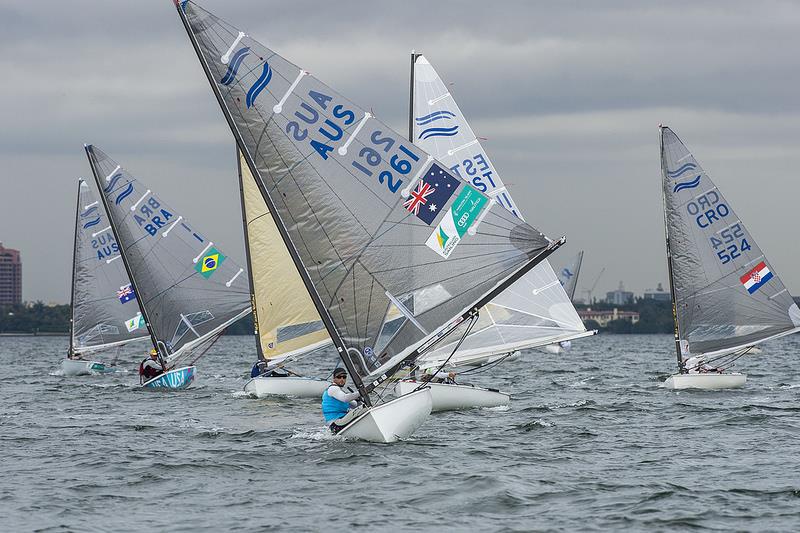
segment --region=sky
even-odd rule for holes
[[[241,29],[404,133],[407,126],[410,51],[423,52],[445,81],[487,151],[529,223],[554,238],[566,234],[568,243],[550,259],[556,268],[586,250],[576,298],[599,277],[594,296],[616,288],[620,281],[637,294],[667,280],[660,178],[658,124],[671,126],[718,185],[791,293],[800,296],[800,252],[793,231],[800,157],[800,3],[772,1],[573,2],[475,1],[332,2],[241,0],[204,0],[199,4]],[[82,144],[94,143],[159,194],[240,263],[245,263],[233,139],[170,0],[34,2],[0,0],[0,70],[5,73],[0,93],[0,242],[23,253],[23,299],[68,303],[77,177],[91,177]]]

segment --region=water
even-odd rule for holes
[[[122,355],[129,373],[69,378],[53,375],[66,348],[66,338],[0,338],[0,362],[5,370],[0,381],[0,443],[3,453],[0,483],[0,529],[11,531],[240,530],[357,528],[361,529],[526,531],[533,530],[799,530],[800,383],[796,361],[800,340],[790,337],[765,344],[763,354],[740,360],[750,379],[742,391],[673,392],[658,386],[674,364],[670,336],[603,336],[574,342],[572,352],[560,355],[531,352],[468,380],[512,392],[511,407],[436,414],[409,441],[387,445],[340,441],[325,434],[317,401],[251,400],[240,393],[255,349],[250,337],[225,337],[199,363],[197,383],[187,391],[166,393],[142,391],[135,386],[138,357],[133,349]],[[321,376],[332,367],[330,357],[314,373]]]

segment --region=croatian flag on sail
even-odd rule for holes
[[[749,293],[752,294],[756,291],[773,277],[772,273],[763,261],[762,261],[753,269],[740,277],[740,280]]]
[[[418,183],[414,190],[410,191],[410,195],[403,205],[409,212],[413,213],[426,224],[431,225],[436,217],[456,190],[460,184],[460,180],[452,176],[438,165],[434,163],[426,174]]]
[[[136,298],[135,292],[130,284],[120,288],[117,292],[117,296],[121,303],[125,303]]]

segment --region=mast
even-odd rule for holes
[[[662,205],[664,212],[665,241],[668,272],[669,285],[672,303],[672,309],[674,328],[674,335],[677,361],[679,370],[682,374],[684,370],[680,344],[679,331],[679,325],[677,311],[677,303],[674,284],[672,257],[669,234],[668,218],[666,204],[666,197],[663,180],[666,172],[664,152],[663,133],[663,125],[659,125],[660,139],[660,153],[662,176],[661,184],[662,200]]]
[[[133,290],[136,295],[140,310],[144,319],[154,347],[159,353],[160,363],[165,367],[164,359],[168,354],[162,354],[160,349],[158,340],[152,329],[145,305],[143,301],[138,301],[140,293],[139,293],[133,273],[130,268],[125,248],[119,238],[114,218],[106,197],[101,179],[97,171],[91,145],[85,144],[85,149],[95,181],[97,185],[100,197],[107,215],[112,232],[117,243],[122,261]]]
[[[83,183],[83,179],[79,177],[78,184],[78,188],[76,204],[76,211],[74,232],[73,251],[72,282],[70,308],[70,342],[68,354],[68,358],[74,355],[74,311],[75,289],[75,281],[77,257],[77,241],[80,209],[81,186]]]
[[[255,286],[253,278],[253,268],[250,251],[248,226],[245,205],[244,190],[241,163],[240,150],[235,142],[235,149],[239,184],[242,220],[245,243],[246,258],[248,269],[248,277],[250,289],[251,303],[254,326],[254,335],[256,343],[258,359],[265,360],[261,343],[259,328],[255,290]]]
[[[214,94],[232,131],[240,150],[244,156],[258,187],[274,221],[283,241],[314,304],[335,346],[340,357],[366,405],[372,406],[368,393],[347,352],[347,348],[340,336],[329,314],[305,269],[301,259],[279,215],[272,199],[262,181],[252,156],[243,140],[240,132],[216,84],[206,60],[200,49],[197,41],[179,1],[174,0],[177,11]]]
[[[415,79],[415,65],[416,59],[422,54],[418,54],[412,49],[411,56],[410,85],[409,102],[409,109],[408,140],[413,143],[414,141],[413,115],[414,111],[414,99],[415,93],[414,89]]]

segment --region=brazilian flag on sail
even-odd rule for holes
[[[206,279],[210,278],[226,258],[222,253],[212,246],[200,259],[195,266],[195,270],[202,275]]]

